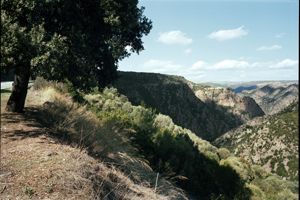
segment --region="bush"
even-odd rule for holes
[[[225,148],[219,148],[217,151],[217,153],[219,157],[220,161],[222,159],[224,159],[228,158],[231,154],[229,150]]]
[[[242,180],[246,181],[250,179],[254,176],[251,172],[252,171],[246,163],[242,162],[239,158],[231,156],[225,159],[220,161],[220,163],[222,166],[226,166],[230,167],[236,171],[238,173]]]
[[[107,88],[100,92],[96,92],[86,95],[79,93],[87,103],[86,107],[79,106],[80,104],[67,102],[62,98],[58,101],[54,101],[54,105],[46,109],[48,113],[45,118],[49,122],[53,121],[56,127],[62,130],[66,129],[70,137],[78,141],[82,141],[82,130],[84,130],[84,138],[83,143],[93,149],[100,147],[101,153],[118,152],[123,148],[132,149],[129,147],[128,140],[139,152],[139,156],[147,159],[153,168],[173,180],[182,187],[188,190],[196,193],[204,197],[209,197],[212,195],[218,199],[234,199],[245,200],[250,199],[251,191],[254,197],[263,199],[264,195],[269,199],[276,197],[277,192],[289,195],[295,193],[294,186],[285,186],[286,182],[276,178],[270,178],[261,168],[253,166],[252,168],[243,160],[236,157],[230,156],[230,152],[224,148],[219,149],[213,146],[208,142],[198,137],[189,130],[175,125],[170,117],[161,114],[157,114],[151,109],[140,106],[133,106],[125,96],[118,94],[117,90],[113,88]],[[96,114],[98,119],[92,117],[90,110]],[[137,152],[129,150],[125,152]],[[113,130],[115,134],[111,135]],[[282,190],[287,187],[286,191]]]

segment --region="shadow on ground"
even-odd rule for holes
[[[46,135],[51,138],[54,139],[52,130],[44,126],[40,123],[39,123],[38,119],[40,115],[41,114],[39,109],[35,107],[27,107],[24,109],[24,113],[17,113],[5,112],[1,113],[1,136],[5,141],[5,139],[12,140],[21,140],[30,137],[32,138],[41,136],[42,135]]]

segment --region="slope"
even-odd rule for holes
[[[93,194],[99,195],[99,199],[152,199],[153,195],[161,199],[186,199],[184,193],[169,183],[172,181],[193,195],[195,199],[223,199],[227,200],[238,199],[242,200],[253,199],[297,199],[297,185],[289,181],[285,181],[274,175],[267,173],[257,166],[255,167],[250,165],[242,159],[232,156],[229,151],[223,148],[219,149],[213,146],[208,142],[201,139],[189,130],[175,125],[170,117],[160,114],[155,114],[151,109],[147,109],[141,106],[133,106],[125,96],[119,94],[116,89],[106,89],[102,92],[96,92],[85,94],[59,84],[49,87],[45,83],[47,87],[32,91],[31,95],[36,109],[31,118],[29,124],[36,120],[44,130],[50,129],[49,134],[66,145],[74,145],[81,149],[85,149],[97,162],[101,161],[103,165],[108,166],[102,170],[114,168],[124,176],[114,176],[115,173],[109,173],[108,178],[99,171],[100,177],[95,176],[88,171],[87,176],[73,176],[75,168],[64,166],[70,164],[84,169],[76,155],[65,154],[66,158],[60,162],[53,153],[48,154],[51,158],[52,162],[51,166],[57,165],[58,178],[61,182],[62,191],[68,192],[70,183],[79,192],[88,184],[79,185],[77,189],[72,184],[91,176],[92,181],[96,180],[95,185],[96,190]],[[43,173],[33,174],[36,167],[43,166],[44,159],[37,163],[36,157],[25,159],[21,156],[12,158],[8,164],[12,169],[20,169],[15,177],[25,177],[21,172],[23,167],[26,173],[38,177],[32,181],[38,185],[42,186],[45,181],[42,177]],[[31,187],[25,187],[23,194],[31,196],[35,193],[39,198],[45,190],[36,193],[32,191],[40,191]],[[161,174],[158,183],[157,191],[153,190],[156,176],[153,169]],[[41,148],[32,149],[39,155],[45,155]],[[20,179],[20,185],[26,186],[25,178]],[[124,184],[125,175],[132,184]],[[13,133],[14,137],[23,131],[21,130]],[[20,145],[16,143],[17,146],[11,147],[10,152]],[[34,162],[31,168],[26,162]],[[46,149],[48,143],[41,143]],[[25,167],[17,163],[26,163]],[[58,190],[56,194],[65,194]],[[142,190],[137,192],[136,186]],[[31,134],[26,132],[25,137]],[[161,176],[166,178],[170,181],[166,181]],[[16,185],[13,181],[12,188]],[[77,160],[72,162],[73,157]],[[58,157],[62,153],[58,152]],[[60,173],[62,169],[64,173]]]
[[[244,91],[241,93],[242,95],[252,97],[260,106],[264,111],[265,113],[270,115],[275,114],[281,111],[291,104],[293,102],[298,100],[299,91],[299,87],[298,84],[273,83],[274,84],[269,84],[260,86],[253,90]]]
[[[253,100],[252,102],[248,99],[239,97],[233,93],[230,94],[234,101],[231,107],[227,104],[220,101],[211,100],[209,102],[199,96],[200,92],[206,90],[205,86],[195,84],[181,77],[150,73],[119,72],[120,77],[113,85],[117,88],[119,92],[127,96],[131,102],[136,105],[143,104],[156,109],[157,111],[170,116],[176,124],[191,130],[204,139],[211,141],[229,130],[242,124],[245,118],[251,118],[258,115],[262,115],[263,113]],[[235,105],[239,109],[232,109]]]
[[[264,113],[257,103],[250,97],[245,96],[243,97],[240,96],[235,94],[232,90],[228,88],[218,87],[212,87],[208,86],[204,87],[200,87],[195,84],[194,84],[193,88],[195,92],[195,94],[199,99],[208,104],[213,102],[214,103],[218,105],[226,108],[228,112],[232,113],[244,122],[245,122],[255,117],[264,115]]]
[[[298,102],[294,102],[283,111],[275,115],[265,117],[261,118],[257,118],[234,130],[230,131],[219,138],[213,143],[220,147],[225,147],[231,150],[236,155],[242,157],[251,163],[263,166],[265,170],[274,173],[291,180],[298,180],[298,146],[299,139],[298,120]]]
[[[3,110],[9,95],[9,90],[1,90],[1,146],[0,199],[100,199],[104,200],[133,199],[159,199],[163,200],[172,199],[188,199],[183,191],[174,186],[159,176],[158,187],[155,192],[154,187],[156,174],[143,159],[133,156],[128,156],[125,152],[135,151],[128,145],[119,143],[114,140],[118,137],[113,131],[102,126],[101,132],[107,131],[101,135],[105,141],[100,141],[92,147],[106,149],[111,154],[99,156],[93,153],[84,143],[82,131],[89,134],[99,126],[99,120],[84,108],[80,108],[74,104],[68,95],[62,95],[52,88],[46,88],[39,90],[29,90],[25,113],[19,114],[8,113]],[[53,101],[60,102],[59,109],[69,107],[65,111],[66,119],[61,118],[61,115],[50,115],[49,107]],[[60,126],[53,126],[51,117],[55,118],[55,124]],[[79,130],[74,127],[75,123],[83,129]],[[76,135],[80,140],[75,139]]]

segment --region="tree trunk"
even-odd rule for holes
[[[30,75],[30,67],[29,65],[25,67],[19,67],[15,70],[13,86],[11,95],[10,96],[6,106],[6,111],[12,112],[16,112],[20,113],[23,112],[24,107],[25,103]]]

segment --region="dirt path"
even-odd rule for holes
[[[89,180],[81,174],[85,171],[93,170],[91,166],[95,164],[95,161],[77,149],[61,143],[56,139],[51,137],[49,133],[50,130],[41,126],[34,118],[38,115],[38,111],[35,107],[26,108],[25,114],[15,114],[5,112],[1,104],[1,160],[0,183],[0,199],[79,199],[86,199],[91,193],[90,188],[92,188]]]

